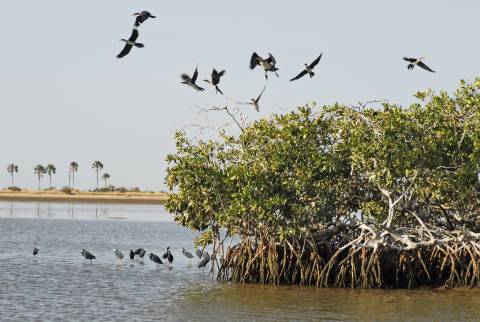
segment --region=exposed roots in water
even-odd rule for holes
[[[255,240],[244,238],[237,244],[227,248],[217,274],[218,280],[245,283],[309,285],[320,287],[383,288],[446,287],[480,287],[480,234],[464,231],[446,231],[439,228],[429,227],[422,223],[414,229],[387,229],[382,226],[357,222],[350,225],[339,225],[303,233],[301,237],[280,242],[276,242],[265,235]]]

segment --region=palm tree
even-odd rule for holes
[[[13,188],[14,184],[14,173],[18,173],[18,165],[16,165],[12,163],[7,166],[7,171],[10,173],[11,177],[11,185]]]
[[[98,177],[99,170],[103,169],[103,163],[97,160],[98,161],[94,161],[92,165],[92,170],[93,168],[96,172],[97,186],[97,191],[98,189],[99,175]]]
[[[79,167],[77,162],[74,161],[70,163],[69,172],[69,187],[70,185],[70,173],[72,177],[72,186],[74,189],[75,185],[75,172],[77,172]]]
[[[41,178],[45,175],[46,171],[45,167],[39,164],[34,168],[34,172],[38,178],[38,188],[40,191],[40,188]]]
[[[102,178],[103,181],[104,179],[105,184],[105,188],[107,188],[107,182],[110,177],[111,176],[107,173],[104,173],[101,178]]]
[[[48,174],[49,178],[49,184],[50,190],[52,187],[51,181],[52,177],[52,174],[54,174],[56,173],[56,169],[54,165],[52,164],[48,164],[45,169],[47,174]]]

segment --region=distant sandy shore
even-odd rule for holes
[[[17,191],[0,190],[0,201],[4,200],[17,201],[45,201],[68,202],[91,202],[114,203],[143,204],[164,204],[168,197],[167,193],[159,192],[152,193],[146,192],[128,192],[124,193],[114,192],[108,192],[104,193],[100,192],[92,192],[76,191],[71,194],[67,194],[60,191],[36,191],[28,190],[16,192]]]

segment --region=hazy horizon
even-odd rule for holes
[[[95,189],[96,177],[91,165],[94,160],[101,160],[113,186],[138,187],[145,190],[164,190],[165,156],[174,151],[173,133],[177,130],[196,121],[194,103],[203,106],[232,104],[226,98],[246,100],[259,94],[265,82],[261,70],[250,71],[248,65],[253,50],[263,56],[270,52],[277,58],[280,78],[271,75],[258,113],[246,105],[245,112],[250,122],[315,100],[320,105],[338,102],[349,104],[375,99],[384,99],[404,105],[414,102],[413,93],[428,88],[452,92],[462,79],[470,80],[479,75],[480,46],[477,41],[479,1],[412,1],[394,2],[376,1],[323,3],[318,1],[279,2],[250,0],[232,3],[216,0],[205,3],[113,0],[72,2],[56,0],[37,2],[19,0],[0,3],[3,48],[1,54],[2,121],[1,126],[0,188],[10,186],[10,176],[5,167],[12,162],[19,166],[19,173],[15,175],[15,186],[36,189],[38,183],[32,169],[38,164],[54,164],[58,170],[51,183],[58,188],[68,184],[68,165],[72,160],[80,163],[76,181],[80,189]],[[226,97],[217,96],[211,87],[200,93],[180,83],[180,73],[191,74],[198,62],[200,79],[208,78],[213,67],[227,71],[220,85]],[[133,49],[131,54],[120,60],[116,58],[123,45],[118,39],[130,36],[134,20],[132,13],[146,9],[158,17],[142,24],[138,41],[146,44],[144,49]],[[287,80],[300,72],[304,63],[313,61],[321,52],[325,53],[314,77],[292,82]],[[417,68],[408,72],[403,56],[426,57],[425,63],[438,72],[433,74]],[[47,176],[42,183],[43,189],[49,185]]]

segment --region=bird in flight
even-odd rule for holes
[[[279,76],[277,72],[279,70],[276,66],[276,61],[272,54],[269,53],[269,57],[265,59],[261,57],[255,52],[254,52],[251,57],[250,62],[250,69],[254,69],[257,65],[262,66],[265,72],[265,78],[268,79],[268,72],[273,72],[278,78]]]
[[[197,79],[198,75],[198,67],[197,67],[194,72],[193,76],[191,78],[186,74],[182,74],[181,77],[183,81],[181,82],[193,88],[198,91],[204,91],[204,88],[200,87],[195,83]]]
[[[310,78],[314,76],[315,74],[313,71],[314,67],[318,64],[323,54],[322,52],[318,58],[317,58],[310,64],[305,63],[305,69],[296,76],[294,78],[290,79],[290,81],[294,81],[299,79],[306,75],[308,73],[310,76]]]
[[[216,93],[218,92],[223,95],[223,92],[219,89],[218,85],[220,81],[220,78],[225,74],[225,70],[223,70],[219,72],[218,73],[216,69],[213,69],[211,76],[211,80],[209,80],[205,79],[204,81],[210,84],[215,87],[216,91]]]
[[[434,73],[435,71],[433,70],[424,63],[421,61],[425,59],[425,57],[415,58],[403,57],[403,59],[409,63],[406,67],[410,70],[414,68],[415,66],[416,65],[426,70]]]
[[[133,46],[137,47],[138,48],[142,48],[145,46],[141,43],[136,43],[136,41],[139,35],[138,30],[134,28],[130,37],[127,41],[126,39],[122,39],[119,41],[124,41],[125,45],[121,52],[117,55],[117,58],[121,58],[125,56],[129,53]]]
[[[150,12],[146,11],[143,11],[135,13],[132,15],[137,17],[136,18],[134,26],[137,27],[138,27],[149,18],[156,18],[156,16],[153,16]]]
[[[237,104],[248,105],[252,105],[257,112],[259,112],[259,101],[266,88],[265,85],[262,91],[256,99],[254,98],[250,99],[250,102],[237,102]],[[197,256],[199,256],[199,253],[197,253]]]

